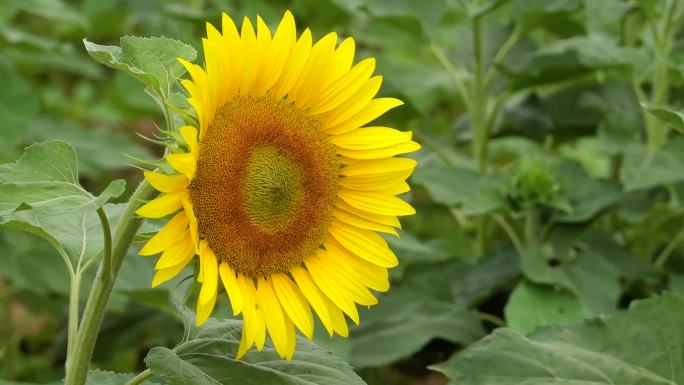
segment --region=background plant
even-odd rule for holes
[[[424,146],[413,181],[418,215],[407,220],[400,240],[390,239],[402,262],[392,275],[393,287],[378,306],[363,312],[364,321],[347,340],[316,336],[315,342],[352,365],[367,384],[406,383],[496,383],[497,378],[550,382],[546,376],[603,383],[684,383],[682,301],[675,293],[657,297],[663,290],[684,291],[682,206],[680,196],[684,177],[682,97],[682,3],[675,0],[505,0],[343,1],[339,0],[247,1],[118,1],[0,0],[0,62],[5,86],[0,89],[0,161],[14,162],[33,141],[66,140],[31,146],[23,162],[66,156],[65,170],[79,170],[79,178],[56,175],[17,179],[17,165],[0,166],[0,220],[4,223],[0,237],[0,378],[25,383],[61,382],[68,345],[69,315],[83,309],[107,240],[100,215],[105,214],[115,240],[116,223],[141,176],[131,164],[148,168],[164,147],[143,139],[174,128],[188,112],[173,81],[181,74],[173,59],[182,53],[193,57],[195,50],[174,40],[150,62],[146,40],[119,36],[168,36],[183,42],[199,42],[205,19],[215,23],[224,9],[239,18],[257,13],[272,23],[288,8],[317,34],[332,30],[356,37],[361,56],[376,56],[385,81],[384,93],[407,101],[406,106],[388,115],[393,126],[413,130]],[[179,279],[161,289],[149,290],[153,261],[137,256],[135,248],[123,259],[93,355],[92,383],[123,384],[147,368],[158,375],[148,381],[180,383],[207,373],[217,379],[234,369],[226,357],[222,365],[176,365],[191,362],[192,353],[228,355],[235,321],[217,319],[203,331],[188,326],[193,315],[181,306],[194,296],[191,280]],[[8,186],[57,182],[78,198],[69,204],[82,208],[67,221],[45,221],[52,213],[21,205],[27,190],[8,190]],[[336,359],[323,364],[343,366],[338,381],[356,377]],[[156,226],[148,222],[135,235],[140,240]],[[309,358],[321,355],[313,344],[300,353]],[[600,315],[607,321],[570,326]],[[88,53],[118,70],[109,69],[88,58]],[[194,340],[204,334],[211,342],[203,347]],[[633,300],[655,297],[626,309]],[[334,378],[318,378],[319,383],[336,383]],[[86,230],[64,234],[63,227]],[[221,317],[229,319],[224,298]]]

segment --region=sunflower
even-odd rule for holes
[[[410,191],[406,181],[417,164],[413,159],[394,157],[420,148],[409,133],[367,124],[403,102],[394,98],[375,98],[383,78],[374,75],[375,59],[367,58],[354,65],[355,43],[351,37],[338,43],[338,35],[332,32],[314,43],[308,28],[298,37],[292,13],[286,12],[274,34],[257,15],[256,30],[248,18],[244,18],[239,32],[230,16],[222,15],[222,33],[207,22],[207,38],[203,39],[205,68],[179,59],[192,78],[181,82],[196,113],[197,124],[179,128],[178,149],[164,158],[175,172],[171,174],[155,171],[145,171],[145,179],[162,194],[136,211],[143,218],[171,218],[141,249],[140,255],[161,255],[156,263],[153,288],[177,275],[198,255],[199,261],[197,281],[201,283],[197,304],[197,324],[204,323],[213,310],[222,285],[227,293],[234,315],[242,314],[244,327],[236,358],[242,357],[253,345],[262,350],[267,332],[279,356],[291,360],[295,350],[295,328],[311,340],[314,328],[312,308],[329,334],[349,335],[345,315],[358,325],[359,317],[356,305],[371,306],[378,302],[371,290],[381,292],[389,290],[388,269],[397,265],[397,259],[379,232],[396,235],[400,224],[397,217],[416,213],[411,206],[395,195]]]

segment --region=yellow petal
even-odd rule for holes
[[[300,108],[308,109],[318,104],[322,96],[328,91],[330,84],[337,80],[343,75],[349,71],[353,59],[355,48],[355,44],[353,38],[346,38],[336,50],[331,50],[330,47],[325,47],[325,43],[321,44],[321,51],[324,51],[318,59],[320,60],[317,64],[313,63],[309,63],[308,70],[316,72],[309,79],[310,82],[308,88],[304,88],[300,95],[298,95],[297,102]],[[317,68],[325,68],[325,71],[318,71]],[[312,59],[316,48],[316,47],[312,51]],[[335,34],[335,44],[338,37]],[[326,40],[325,36],[321,41]]]
[[[202,260],[204,272],[204,278],[201,290],[199,296],[199,303],[204,305],[210,301],[212,297],[216,297],[218,282],[218,262],[216,257],[209,247],[204,254]]]
[[[286,317],[273,289],[269,283],[261,277],[258,281],[257,292],[257,302],[260,309],[265,320],[266,327],[276,350],[282,358],[286,355],[287,342]]]
[[[237,29],[232,19],[226,13],[222,13],[222,31],[223,39],[222,43],[226,49],[221,50],[222,57],[221,60],[227,74],[227,79],[225,79],[225,101],[231,98],[238,92],[241,79],[242,67],[242,58],[240,49],[241,43]]]
[[[239,360],[254,344],[256,337],[258,325],[256,312],[256,308],[251,304],[244,308],[243,314],[242,333],[240,343],[236,357]]]
[[[196,171],[197,158],[191,153],[180,153],[178,154],[170,154],[165,157],[166,161],[176,170],[186,176],[191,180],[193,179]]]
[[[270,279],[276,294],[283,308],[289,317],[308,339],[312,339],[314,330],[313,317],[309,306],[296,284],[288,277],[284,273],[273,274]]]
[[[333,210],[333,217],[341,222],[364,229],[381,232],[394,235],[398,237],[398,234],[395,229],[391,226],[385,225],[372,221],[366,219],[355,215],[346,211],[337,208]]]
[[[263,79],[261,86],[260,92],[264,92],[273,86],[283,71],[285,65],[290,53],[293,49],[296,42],[296,28],[294,18],[290,11],[286,11],[273,37],[272,51],[269,55],[269,60],[264,61],[265,65]]]
[[[322,267],[318,260],[313,256],[309,256],[305,261],[306,266],[310,273],[313,280],[318,288],[337,306],[357,324],[359,323],[359,315],[354,302],[350,299],[347,291],[343,288],[336,284],[335,277],[330,277],[326,270],[322,268]]]
[[[257,43],[255,31],[249,18],[245,17],[244,16],[240,36],[241,36],[242,50],[244,57],[240,87],[240,94],[248,94],[252,89],[252,87],[257,76],[259,62],[259,58],[257,50]]]
[[[312,49],[303,71],[295,83],[287,98],[291,101],[295,102],[299,108],[306,99],[308,94],[322,89],[322,81],[326,75],[326,71],[322,71],[321,68],[326,68],[326,64],[328,64],[333,55],[335,46],[337,39],[337,33],[331,32],[315,43]]]
[[[361,192],[364,191],[380,191],[393,195],[401,194],[410,190],[409,186],[405,181],[400,178],[393,177],[383,178],[361,178],[345,177],[339,179],[339,185],[347,189]]]
[[[295,83],[299,80],[310,55],[312,47],[312,38],[310,30],[306,28],[290,53],[281,74],[272,87],[270,91],[276,99],[280,99],[290,92]]]
[[[376,62],[374,58],[369,58],[363,60],[356,65],[346,74],[329,86],[316,104],[312,105],[310,114],[317,115],[329,111],[337,107],[346,101],[362,87],[370,77],[374,71]]]
[[[350,300],[361,305],[368,306],[374,305],[379,302],[366,287],[363,283],[359,274],[346,265],[334,263],[334,258],[328,250],[319,249],[314,256],[309,257],[306,261],[307,267],[314,266],[314,271],[310,270],[313,275],[320,274],[322,278],[328,277],[331,284],[337,286],[340,292],[344,292],[346,297]]]
[[[181,203],[183,207],[185,213],[188,219],[188,225],[190,234],[196,246],[199,244],[198,223],[191,203],[189,198],[189,194],[182,198]]]
[[[142,248],[139,253],[139,254],[144,256],[153,255],[161,252],[174,242],[181,238],[188,229],[188,219],[184,212],[181,211],[165,224]]]
[[[348,337],[349,333],[347,322],[341,309],[334,304],[329,298],[323,295],[323,299],[328,312],[330,316],[332,327],[334,332],[343,337]]]
[[[326,305],[326,298],[319,290],[313,281],[308,271],[300,267],[296,267],[290,271],[290,272],[303,295],[317,314],[322,323],[330,335],[332,336],[333,330],[333,321]]]
[[[265,342],[266,330],[264,312],[260,308],[256,308],[256,327],[255,343],[257,350],[260,351],[263,349]]]
[[[322,120],[325,126],[335,126],[343,122],[356,115],[359,111],[363,111],[369,104],[369,103],[379,90],[382,82],[382,76],[374,76],[366,81],[362,87],[346,101],[336,108],[328,112],[318,115],[318,118]]]
[[[374,290],[382,292],[386,292],[390,287],[388,271],[387,269],[371,263],[354,255],[342,246],[333,238],[328,238],[325,243],[325,247],[329,252],[331,262],[343,267],[349,268],[358,274],[364,285]]]
[[[387,245],[384,239],[375,232],[361,229],[334,221],[329,231],[332,236],[344,247],[351,252],[359,257],[379,266],[387,268],[396,266],[398,263],[397,258]]]
[[[208,319],[212,312],[216,303],[217,295],[216,291],[214,291],[213,295],[204,303],[198,300],[196,311],[197,315],[196,316],[196,325],[202,325]]]
[[[350,205],[343,200],[342,199],[338,199],[335,204],[337,208],[346,211],[364,219],[379,223],[381,224],[398,228],[402,228],[401,227],[400,223],[396,216],[390,216],[371,213],[358,209]]]
[[[364,127],[342,135],[338,135],[331,138],[330,142],[339,147],[352,150],[368,150],[386,147],[410,141],[410,137],[406,133],[387,127]]]
[[[219,267],[219,272],[222,282],[229,297],[234,316],[239,314],[242,310],[243,303],[242,294],[238,285],[236,274],[232,268],[225,262],[222,262]]]
[[[415,209],[401,199],[391,195],[371,192],[359,192],[343,189],[338,192],[338,196],[347,203],[361,210],[369,212],[383,215],[402,216],[415,214]]]
[[[365,176],[398,173],[414,169],[417,163],[414,159],[406,158],[387,158],[389,159],[384,159],[369,161],[358,161],[341,169],[340,174],[346,176]]]
[[[178,275],[187,265],[192,259],[192,254],[188,259],[182,262],[182,263],[166,269],[156,270],[151,286],[154,288],[163,283]]]
[[[194,243],[188,233],[184,238],[170,246],[164,251],[156,264],[155,268],[158,270],[170,268],[183,263],[192,257],[195,253]]]
[[[161,218],[178,210],[182,207],[181,201],[184,196],[187,195],[187,190],[175,193],[163,194],[147,203],[136,210],[136,214],[142,217],[149,218]]]
[[[333,126],[326,126],[325,131],[331,135],[335,135],[347,133],[367,124],[391,109],[403,104],[403,102],[394,98],[377,98],[372,100],[361,110],[347,120]]]
[[[198,132],[196,128],[191,126],[182,126],[179,130],[189,149],[191,153],[197,157],[199,152],[198,136]]]
[[[144,171],[145,179],[149,182],[152,187],[161,192],[165,193],[176,192],[185,189],[189,184],[189,179],[184,175],[167,175],[151,171]]]
[[[351,150],[340,148],[336,149],[338,154],[349,158],[365,160],[368,159],[377,159],[388,158],[393,156],[417,151],[421,149],[421,145],[412,141],[407,142],[387,147],[369,150]]]

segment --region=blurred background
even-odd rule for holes
[[[105,45],[117,45],[121,35],[168,36],[195,46],[200,55],[206,20],[217,26],[224,10],[237,21],[258,14],[273,28],[288,8],[294,13],[300,33],[308,25],[317,39],[331,30],[356,39],[357,58],[377,57],[377,73],[384,76],[382,95],[398,97],[407,102],[380,121],[402,130],[411,130],[424,149],[414,156],[419,160],[410,199],[419,214],[405,219],[401,239],[388,239],[402,262],[391,273],[393,288],[374,308],[362,311],[361,324],[345,339],[317,335],[315,341],[350,362],[368,384],[447,384],[446,377],[426,367],[446,360],[502,325],[526,334],[543,325],[576,323],[587,317],[610,314],[633,301],[667,289],[684,292],[684,273],[681,193],[684,179],[684,141],[676,131],[684,126],[683,117],[670,107],[682,106],[684,57],[680,29],[684,6],[675,0],[305,0],[280,1],[244,0],[0,0],[0,163],[13,161],[34,141],[63,138],[76,148],[83,186],[98,193],[114,178],[127,178],[129,191],[143,175],[134,165],[160,157],[162,149],[140,137],[152,136],[164,117],[139,81],[94,62],[84,50],[82,39]],[[63,378],[69,281],[63,262],[46,242],[27,233],[0,228],[0,378],[7,383],[57,383]],[[149,288],[154,260],[137,256],[135,248],[125,261],[95,350],[94,365],[103,370],[134,372],[145,369],[143,358],[152,346],[174,346],[184,334],[175,303],[186,301],[191,282],[182,277],[153,290]],[[217,316],[229,317],[227,298],[220,298]],[[83,284],[83,296],[92,281],[93,271]]]

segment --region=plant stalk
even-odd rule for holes
[[[69,308],[68,318],[67,345],[67,359],[65,364],[68,368],[70,358],[74,349],[78,330],[79,314],[79,304],[81,280],[82,273],[79,271],[70,276]]]
[[[143,180],[131,197],[124,211],[114,234],[111,257],[111,264],[108,272],[105,259],[101,262],[99,271],[89,295],[74,345],[67,363],[65,385],[81,385],[85,383],[92,355],[97,337],[114,283],[127,252],[143,220],[135,215],[135,211],[147,200],[153,198],[156,192],[147,182]]]
[[[130,380],[124,385],[138,385],[142,383],[148,379],[149,378],[153,376],[153,374],[148,368]]]

